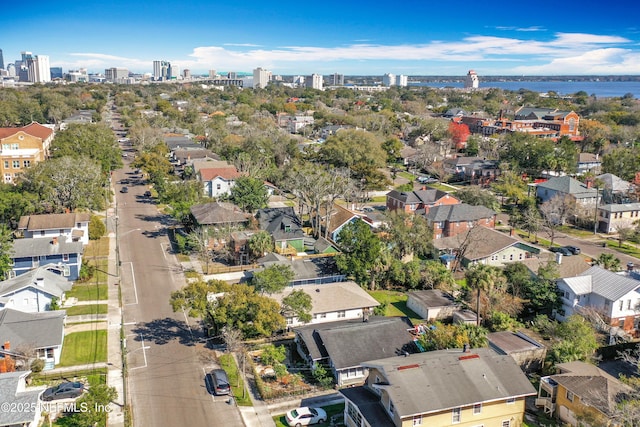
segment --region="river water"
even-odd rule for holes
[[[627,94],[633,94],[634,98],[640,99],[640,81],[628,81],[630,82],[616,81],[612,82],[608,81],[481,81],[479,87],[482,88],[499,88],[505,90],[516,91],[523,89],[541,93],[545,93],[552,91],[560,95],[568,95],[583,91],[598,98],[615,97],[621,97]],[[409,86],[423,86],[439,88],[449,87],[462,88],[465,84],[462,82],[409,82]]]

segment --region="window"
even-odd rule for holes
[[[625,301],[621,300],[619,302],[619,309],[620,311],[623,310],[624,302]]]
[[[29,160],[24,160],[23,163],[23,167],[25,168],[29,168],[31,165],[31,161]]]
[[[9,168],[9,162],[10,161],[6,160],[4,162],[4,168],[7,169]]]
[[[40,232],[40,236],[45,236],[45,230],[41,230]]]
[[[293,318],[287,317],[286,320],[286,324],[288,325],[292,325],[293,323]]]
[[[221,185],[219,182],[216,186],[217,190],[221,190]]]
[[[452,423],[460,423],[461,421],[461,408],[454,408],[452,411]]]
[[[338,311],[338,318],[344,318],[346,315],[345,311]]]
[[[14,143],[12,144],[11,145],[11,150],[17,150],[19,149],[19,145],[18,143]]]
[[[326,317],[326,313],[321,313],[320,316],[321,319],[325,319]]]
[[[413,426],[421,426],[422,424],[422,415],[418,415],[413,417]]]
[[[506,401],[507,404],[515,404],[515,398],[508,398]]]
[[[356,407],[350,402],[347,402],[347,412],[349,416],[355,424],[355,425],[360,426],[362,425],[362,417],[360,413]]]
[[[29,303],[29,298],[24,298],[23,303],[24,305],[28,305]]]
[[[5,173],[4,178],[4,180],[6,183],[10,183],[12,181],[12,177],[10,173]]]
[[[62,256],[62,260],[66,262],[70,261],[69,260],[69,254],[63,254]]]
[[[574,398],[574,393],[568,390],[566,392],[566,398],[571,402],[573,402]]]
[[[479,404],[474,404],[473,409],[473,414],[476,415],[480,414],[482,411],[482,405],[481,403]]]
[[[632,308],[631,305],[631,300],[629,300],[631,299],[627,300],[627,310],[630,310]]]
[[[389,413],[393,415],[395,410],[395,408],[393,403],[394,402],[390,400],[389,403]]]
[[[20,167],[20,162],[19,160],[16,160],[12,161],[12,167],[15,169],[19,169]]]

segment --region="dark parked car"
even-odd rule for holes
[[[124,186],[125,187],[122,187],[120,191],[122,192],[120,193],[128,193],[128,187]]]
[[[560,253],[565,256],[570,256],[574,254],[570,251],[570,250],[565,247],[553,247],[549,249],[549,251],[557,253]]]
[[[144,196],[147,197],[151,197],[151,191],[147,191],[149,190],[145,191]]]
[[[573,246],[565,246],[566,249],[570,251],[573,255],[577,255],[581,253],[581,249],[579,247]]]
[[[206,379],[215,395],[228,395],[231,391],[228,378],[226,372],[222,369],[213,369],[206,375]]]
[[[42,401],[49,401],[61,399],[71,398],[75,398],[79,396],[83,393],[84,387],[83,383],[77,382],[65,382],[56,386],[48,388],[44,392],[42,396]]]

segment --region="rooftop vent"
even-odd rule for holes
[[[404,365],[397,368],[398,371],[401,371],[410,369],[419,368],[420,365],[418,364],[412,364],[410,365]]]

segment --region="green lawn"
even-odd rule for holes
[[[91,283],[87,283],[85,284],[75,284],[70,291],[67,291],[66,294],[67,298],[77,298],[78,301],[85,301],[108,300],[108,289],[107,284],[103,283],[99,284]]]
[[[392,317],[395,316],[407,316],[414,324],[422,322],[422,319],[414,312],[407,307],[406,303],[407,299],[407,295],[401,292],[380,290],[381,291],[368,291],[369,294],[381,304],[387,303],[388,305],[384,314],[386,316]]]
[[[97,330],[93,331],[88,331],[72,333],[64,337],[63,349],[60,362],[59,367],[72,366],[107,361],[107,330]]]
[[[633,257],[640,258],[640,249],[634,246],[624,244],[620,247],[618,242],[607,240],[606,243],[607,247],[616,251]]]
[[[89,305],[78,305],[71,307],[65,309],[68,316],[84,315],[97,314],[107,314],[108,310],[108,304],[91,304]]]
[[[402,171],[397,173],[397,176],[404,178],[410,181],[414,181],[416,178],[416,176],[410,173],[405,171]]]
[[[239,376],[238,368],[232,355],[228,353],[226,353],[219,358],[219,362],[221,366],[226,372],[228,376],[230,384],[232,388],[232,393],[238,406],[253,406],[248,392],[245,387],[245,384]]]
[[[332,416],[339,414],[343,414],[345,405],[343,404],[338,404],[323,406],[321,407],[327,412],[327,422],[323,423],[315,424],[313,425],[320,427],[327,427],[331,425],[330,422]],[[288,427],[288,424],[286,423],[285,414],[273,416],[273,420],[275,421],[276,427]],[[337,426],[341,426],[346,425],[343,423],[338,423]]]

